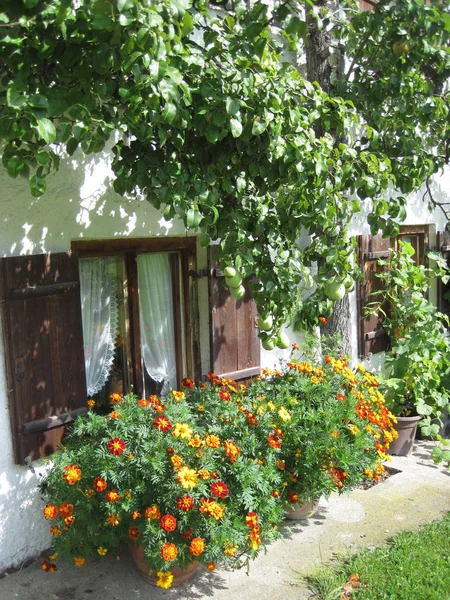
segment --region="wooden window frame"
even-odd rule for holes
[[[195,270],[196,258],[196,237],[166,237],[164,238],[146,238],[99,240],[81,240],[72,242],[72,249],[78,253],[80,259],[87,258],[113,256],[121,256],[124,260],[126,272],[126,282],[129,321],[126,328],[128,365],[129,377],[133,383],[134,388],[139,395],[143,394],[142,383],[142,363],[140,339],[139,304],[138,292],[137,255],[144,253],[176,253],[180,260],[175,262],[172,270],[173,296],[173,301],[175,316],[175,337],[177,381],[179,387],[184,376],[193,378],[193,330],[191,316],[191,297],[189,272]],[[184,327],[184,345],[183,340],[182,322]],[[181,278],[181,290],[179,283]]]

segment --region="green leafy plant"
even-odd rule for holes
[[[384,270],[376,275],[384,282],[381,289],[375,292],[373,302],[369,304],[369,311],[382,314],[384,318],[383,326],[388,333],[391,345],[390,351],[386,355],[384,375],[380,380],[390,408],[397,416],[423,415],[419,424],[424,434],[434,436],[440,441],[444,441],[439,433],[442,414],[449,406],[450,356],[450,340],[446,328],[449,323],[448,318],[437,310],[428,298],[429,289],[438,277],[445,283],[450,279],[445,259],[437,253],[432,252],[428,253],[428,259],[432,266],[418,265],[415,260],[415,252],[411,245],[400,241],[398,250],[393,250],[388,260],[379,260]],[[438,447],[433,451],[436,458],[446,458],[448,450],[442,456],[442,449]]]

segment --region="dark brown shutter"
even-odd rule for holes
[[[384,317],[381,313],[365,317],[365,309],[368,303],[374,300],[371,296],[372,293],[382,288],[383,282],[376,275],[381,269],[377,262],[381,258],[385,259],[389,257],[391,242],[390,238],[384,238],[380,235],[360,235],[358,239],[358,262],[363,275],[363,282],[357,284],[358,323],[359,355],[364,358],[370,353],[375,353],[387,350],[389,346],[389,339],[382,325]]]
[[[364,0],[359,0],[359,7],[361,11],[369,11],[373,9],[374,7],[375,0],[372,2],[367,2]]]
[[[33,460],[50,454],[54,451],[64,432],[64,424],[86,407],[86,391],[78,266],[77,256],[73,254],[58,253],[45,255],[16,257],[0,259],[0,274],[3,328],[6,359],[9,402],[16,461],[21,465],[28,456]]]
[[[211,369],[215,374],[231,378],[243,383],[249,382],[250,378],[260,373],[260,341],[258,335],[256,306],[254,300],[249,296],[247,282],[243,281],[248,293],[242,300],[235,300],[224,286],[224,277],[222,271],[218,270],[217,262],[210,259],[209,280],[211,320]]]

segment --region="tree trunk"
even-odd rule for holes
[[[334,61],[331,51],[332,34],[324,29],[319,29],[316,17],[311,14],[311,7],[305,2],[307,31],[306,50],[307,79],[312,82],[317,81],[325,92],[330,93],[332,72],[334,67],[333,63],[340,65],[340,60]],[[327,324],[323,330],[326,335],[331,335],[339,334],[342,340],[340,351],[351,356],[351,326],[350,305],[347,293],[342,300],[334,303],[332,315],[327,320]],[[313,4],[319,12],[322,7],[331,10],[336,10],[337,2],[329,0],[318,0]],[[320,136],[322,132],[319,125],[315,135]]]

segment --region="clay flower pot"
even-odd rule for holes
[[[157,576],[156,572],[147,566],[143,546],[139,544],[131,543],[129,547],[132,559],[144,580],[152,585],[156,586]],[[193,561],[183,569],[176,567],[171,568],[169,563],[167,570],[171,572],[173,576],[171,587],[180,586],[190,581],[200,563]]]
[[[295,505],[289,505],[286,509],[285,514],[285,518],[291,520],[301,520],[309,518],[313,516],[316,512],[318,508],[319,502],[319,498],[312,498],[302,503]]]
[[[399,438],[395,440],[389,445],[388,453],[393,455],[406,456],[412,451],[417,430],[418,423],[422,417],[420,416],[413,416],[409,417],[397,417],[398,423],[394,427],[398,433]]]

